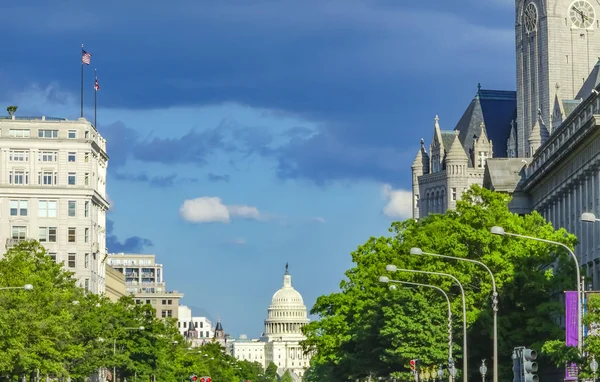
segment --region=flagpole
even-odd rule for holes
[[[81,110],[80,117],[83,118],[83,114],[84,94],[84,63],[82,57],[83,59],[84,50],[84,46],[82,43],[81,50],[81,59],[80,57],[81,63],[81,97],[80,95],[81,101]]]
[[[97,71],[98,70],[94,69],[95,71],[94,84],[94,88],[95,92],[94,93],[94,128],[98,129],[97,128],[97,91],[98,93],[97,84]]]

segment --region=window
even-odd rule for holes
[[[47,254],[55,263],[56,261],[57,254],[55,253],[49,253]]]
[[[68,152],[68,162],[76,162],[76,153],[74,152]]]
[[[10,216],[27,216],[28,214],[28,201],[26,200],[10,200]]]
[[[85,139],[89,139],[89,131],[85,131]]]
[[[69,253],[68,256],[68,267],[71,268],[75,268],[76,266],[76,254],[74,253]]]
[[[57,201],[45,200],[40,200],[38,203],[38,216],[41,217],[56,217],[57,215]]]
[[[84,242],[87,243],[89,242],[89,228],[85,228],[84,233]]]
[[[166,314],[167,312],[163,310],[161,313],[162,318],[165,318],[166,316]]]
[[[74,227],[69,227],[68,230],[68,242],[71,243],[75,243],[76,241],[76,228]]]
[[[44,162],[56,162],[57,160],[57,152],[55,151],[40,151],[39,154],[39,161]]]
[[[14,138],[29,138],[30,136],[30,130],[28,129],[10,129],[9,132],[9,137]]]
[[[10,171],[9,174],[9,182],[10,184],[19,185],[27,185],[28,183],[28,177],[29,173],[22,170],[16,170],[14,171]]]
[[[38,138],[58,138],[58,130],[51,130],[45,129],[41,129],[39,130],[38,131]]]
[[[84,215],[85,217],[89,217],[89,201],[85,201],[84,206]]]
[[[19,150],[13,150],[9,151],[9,160],[15,162],[25,162],[29,161],[29,151]]]
[[[68,173],[68,185],[75,185],[76,183],[76,174],[74,173]]]
[[[77,137],[77,131],[75,130],[68,130],[68,138],[71,139],[76,139]]]
[[[68,216],[71,217],[75,217],[76,215],[76,201],[68,201]]]
[[[84,289],[86,292],[89,291],[89,279],[86,278],[84,281]]]
[[[451,189],[452,193],[452,201],[456,201],[457,199],[457,189],[455,188],[453,188]]]
[[[56,242],[57,238],[57,228],[55,227],[40,227],[39,230],[39,241],[42,242]]]
[[[166,302],[166,300],[162,300],[162,304],[164,305],[168,304]]]
[[[87,162],[85,163],[89,162],[89,153],[86,152],[84,155],[84,162]]]
[[[89,173],[85,173],[84,182],[84,183],[87,187],[89,184]]]
[[[56,185],[57,183],[57,173],[53,173],[52,171],[46,171],[38,173],[38,183],[41,185]]]
[[[13,226],[12,229],[12,239],[15,240],[25,240],[26,238],[27,231],[27,227],[23,226]]]
[[[172,305],[172,300],[169,300],[167,301],[168,305]]]
[[[478,167],[480,168],[484,168],[486,163],[486,160],[488,156],[488,153],[485,151],[479,151],[478,162]]]
[[[89,253],[86,253],[84,256],[84,264],[85,268],[88,268],[89,266]]]

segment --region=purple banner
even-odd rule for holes
[[[574,347],[578,346],[578,293],[575,291],[567,291],[565,298],[565,308],[566,315],[565,319],[566,333],[566,346],[572,346]]]
[[[566,315],[565,319],[566,335],[566,346],[572,346],[574,347],[578,346],[578,293],[575,291],[567,291],[565,298],[565,309]],[[576,364],[571,363],[571,364],[566,365],[565,372],[565,380],[577,380],[578,372],[578,368]]]

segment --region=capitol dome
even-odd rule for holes
[[[299,292],[292,287],[292,278],[289,272],[287,263],[283,281],[283,286],[275,292],[272,298],[271,304],[268,309],[268,316],[265,322],[265,335],[273,340],[292,339],[297,339],[303,336],[301,330],[309,321],[307,314],[307,309]]]

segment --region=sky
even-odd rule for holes
[[[295,285],[310,310],[318,296],[338,291],[345,271],[353,266],[350,253],[373,236],[387,235],[390,222],[411,217],[411,165],[422,137],[429,146],[436,114],[443,129],[453,129],[476,92],[478,82],[484,89],[515,90],[514,28],[514,0],[431,0],[423,3],[392,0],[226,0],[220,1],[180,0],[170,5],[158,0],[107,0],[99,2],[33,0],[0,4],[4,17],[0,32],[8,37],[0,67],[0,100],[5,105],[19,105],[18,116],[41,115],[77,119],[80,111],[81,43],[91,55],[91,65],[84,68],[85,117],[93,122],[94,68],[99,79],[97,126],[106,139],[109,161],[107,187],[111,205],[107,223],[109,252],[153,253],[164,267],[167,288],[186,294],[181,303],[193,307],[194,315],[208,315],[214,322],[219,316],[227,333],[259,337],[273,293],[281,287],[286,261]]]

